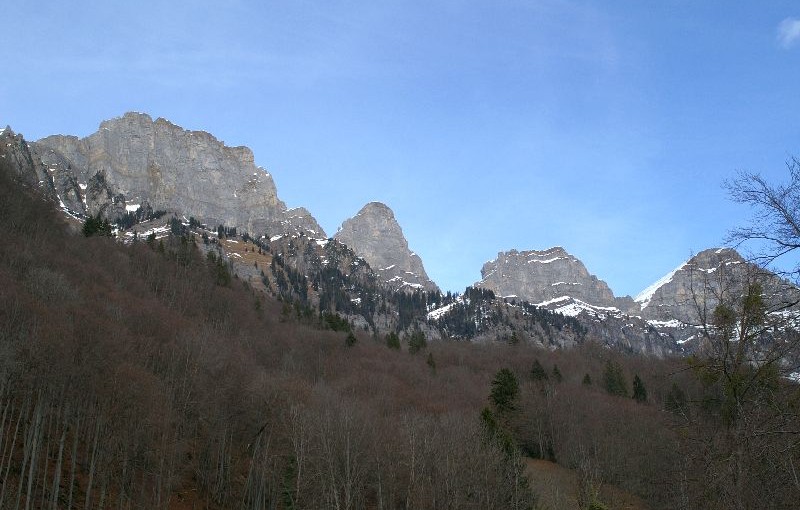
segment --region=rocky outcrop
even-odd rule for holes
[[[481,271],[482,279],[475,286],[492,290],[497,296],[518,298],[534,304],[548,303],[561,298],[567,297],[579,300],[590,305],[602,307],[615,307],[627,312],[638,308],[629,297],[617,298],[605,282],[590,274],[582,262],[561,247],[555,247],[541,251],[533,250],[520,252],[516,250],[498,253],[497,259],[485,263]]]
[[[712,248],[699,253],[663,277],[636,296],[635,300],[641,307],[641,316],[653,323],[665,323],[677,321],[682,324],[697,325],[703,322],[703,314],[708,318],[719,301],[720,294],[741,295],[744,286],[749,282],[758,282],[762,287],[765,299],[770,308],[779,308],[785,304],[796,303],[800,294],[797,288],[774,274],[745,261],[737,251],[731,248]]]
[[[0,168],[19,178],[27,185],[42,188],[45,195],[52,199],[56,198],[54,187],[45,167],[33,154],[30,146],[21,134],[17,134],[8,126],[0,132]]]
[[[103,122],[97,132],[85,138],[57,135],[47,137],[31,145],[43,164],[68,181],[73,180],[80,199],[65,203],[76,211],[91,215],[100,214],[115,219],[140,206],[148,206],[154,210],[167,210],[186,217],[192,216],[205,224],[231,226],[247,232],[276,234],[294,230],[313,231],[316,237],[326,238],[324,231],[306,210],[287,211],[285,204],[279,200],[274,182],[269,173],[255,165],[252,151],[246,147],[229,147],[206,132],[186,130],[162,118],[153,121],[149,115],[127,112],[124,116]]]
[[[409,250],[407,241],[391,209],[382,203],[372,202],[363,207],[355,216],[345,221],[334,236],[336,240],[346,245],[367,262],[383,281],[396,290],[406,290],[423,289],[435,292],[439,288],[427,275],[419,256]]]

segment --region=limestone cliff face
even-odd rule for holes
[[[595,306],[608,307],[616,307],[627,312],[634,305],[630,298],[615,298],[611,290],[605,282],[590,274],[582,262],[559,246],[541,251],[533,250],[520,252],[516,250],[498,253],[497,259],[485,263],[481,271],[482,278],[475,286],[489,289],[499,296],[514,296],[534,304],[546,302],[567,296]]]
[[[113,219],[139,205],[149,205],[152,209],[173,211],[187,217],[191,216],[210,225],[225,224],[253,233],[280,233],[293,229],[312,230],[320,237],[326,237],[324,231],[307,211],[287,213],[285,204],[279,200],[273,179],[263,168],[255,166],[253,152],[248,147],[229,147],[206,132],[186,130],[162,118],[153,121],[149,115],[138,113],[127,113],[123,116],[103,122],[97,132],[85,138],[57,135],[46,137],[32,145],[44,164],[58,169],[62,173],[73,176],[80,189],[84,190],[82,200],[86,214],[101,213]]]
[[[425,271],[422,261],[419,256],[409,250],[407,241],[390,208],[381,203],[373,202],[366,205],[353,217],[344,222],[333,238],[346,245],[367,262],[383,281],[398,290],[424,289],[433,291],[439,288],[430,280]]]
[[[762,287],[765,299],[769,306],[778,306],[782,303],[796,303],[799,293],[797,288],[773,274],[745,261],[736,250],[729,248],[714,248],[702,251],[637,295],[635,301],[641,305],[641,316],[648,320],[666,322],[676,320],[684,324],[698,324],[702,322],[700,315],[705,312],[709,316],[718,302],[717,297],[722,289],[729,294],[742,293],[745,283],[758,281]]]

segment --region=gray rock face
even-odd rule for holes
[[[481,271],[482,279],[475,286],[492,290],[496,295],[503,297],[514,296],[534,304],[543,303],[567,296],[595,306],[608,307],[616,307],[627,313],[633,304],[629,297],[616,298],[606,283],[588,272],[583,263],[559,246],[541,251],[533,250],[520,252],[516,250],[500,252],[495,260],[485,263]]]
[[[0,166],[10,174],[18,176],[27,185],[42,188],[46,197],[56,199],[55,190],[46,168],[33,154],[29,145],[21,135],[15,133],[10,127],[6,127],[0,134]]]
[[[705,314],[709,317],[719,300],[720,292],[733,293],[742,293],[745,283],[758,281],[762,287],[768,306],[778,306],[782,303],[792,303],[798,299],[798,289],[792,285],[773,274],[745,261],[736,250],[729,248],[714,248],[702,251],[637,295],[635,301],[641,305],[641,316],[647,320],[660,322],[679,321],[684,324],[698,325],[702,323],[701,315]]]
[[[86,214],[101,214],[114,219],[139,205],[148,205],[155,210],[168,210],[187,217],[192,216],[209,225],[223,224],[253,233],[281,233],[293,230],[313,230],[318,237],[326,237],[323,230],[306,210],[287,212],[285,204],[279,200],[273,178],[263,169],[255,165],[252,151],[246,147],[229,147],[206,132],[185,130],[161,118],[154,121],[146,114],[127,112],[124,116],[103,122],[97,132],[85,138],[57,135],[46,137],[32,145],[43,163],[72,178],[83,193],[75,206],[82,206]]]
[[[0,168],[12,174],[16,174],[21,180],[31,186],[39,189],[47,199],[57,203],[64,210],[83,213],[84,207],[79,186],[72,175],[67,171],[61,171],[66,165],[59,166],[43,161],[34,144],[27,143],[22,135],[15,133],[8,127],[0,132]]]
[[[334,236],[336,240],[346,245],[366,261],[385,283],[394,289],[401,290],[425,289],[431,291],[439,290],[436,284],[427,277],[421,258],[409,250],[407,241],[390,208],[381,203],[371,202],[363,207],[356,216],[345,221]]]

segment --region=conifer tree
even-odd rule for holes
[[[499,414],[505,415],[515,410],[517,407],[516,401],[519,393],[519,385],[516,377],[511,370],[507,368],[502,368],[496,375],[491,384],[490,401]]]
[[[685,410],[687,403],[687,397],[683,390],[675,383],[673,383],[671,388],[667,395],[666,395],[664,404],[667,411],[676,413],[680,413]]]
[[[531,371],[531,376],[533,380],[538,381],[544,381],[548,380],[549,376],[541,364],[538,359],[535,359]]]
[[[388,348],[399,350],[400,348],[400,339],[396,332],[393,331],[386,335],[386,343]]]
[[[611,360],[607,361],[604,373],[604,385],[607,392],[612,395],[627,397],[628,393],[627,385],[623,374],[621,365]]]
[[[427,344],[425,336],[423,332],[419,330],[415,330],[412,334],[409,340],[409,353],[414,354],[425,348]]]
[[[562,375],[556,364],[554,364],[552,372],[553,378],[555,381],[560,383],[563,380]]]
[[[102,219],[100,213],[95,216],[89,216],[84,223],[82,229],[84,236],[89,237],[95,235],[112,237],[113,233],[111,226],[107,219]]]
[[[634,376],[633,383],[633,398],[638,402],[647,402],[647,392],[644,384],[637,374]]]

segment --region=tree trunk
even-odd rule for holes
[[[79,449],[78,450],[79,435],[81,422],[79,411],[75,416],[74,421],[73,436],[73,440],[70,473],[69,488],[67,509],[72,509],[74,490],[76,475],[77,460]]]
[[[36,409],[34,422],[33,440],[31,448],[31,458],[29,466],[28,482],[27,489],[25,510],[29,510],[30,509],[33,496],[32,492],[35,487],[33,483],[36,475],[35,469],[38,458],[38,452],[42,427],[43,413],[42,409],[43,405],[40,397]]]
[[[9,475],[11,464],[13,459],[14,451],[23,416],[27,416],[27,406],[28,400],[26,404],[20,409],[15,427],[15,429],[10,447],[3,480],[2,490],[0,490],[0,508],[4,508],[4,502],[9,480]]]

